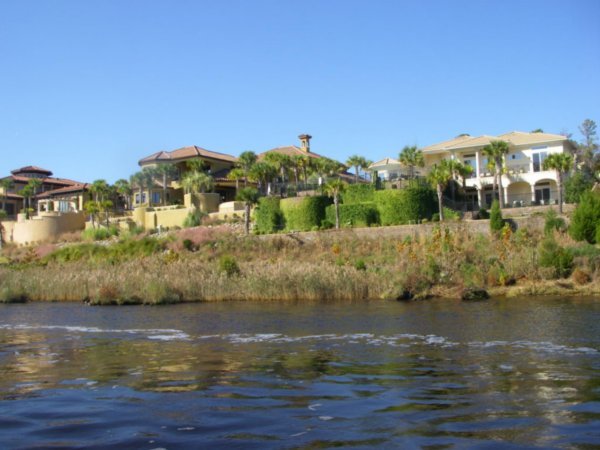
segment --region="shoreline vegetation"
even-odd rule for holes
[[[506,224],[490,235],[469,231],[469,222],[429,224],[428,232],[403,237],[381,232],[385,227],[369,229],[369,233],[356,234],[352,229],[336,231],[245,236],[239,225],[202,226],[154,235],[145,233],[111,237],[107,241],[50,244],[34,247],[5,249],[0,271],[0,302],[51,301],[80,301],[94,305],[157,304],[238,300],[269,301],[302,300],[374,300],[379,299],[418,300],[430,298],[468,298],[471,293],[484,292],[492,296],[559,295],[600,296],[600,248],[592,243],[575,241],[567,232],[564,221],[553,212],[546,215],[546,232],[525,227],[515,230]]]

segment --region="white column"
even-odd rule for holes
[[[481,155],[479,150],[477,151],[476,152],[476,176],[479,180],[480,176],[481,159]]]
[[[482,188],[480,187],[476,187],[478,202],[479,208],[483,208],[483,199]]]
[[[533,184],[534,185],[530,185],[531,189],[531,201],[534,202],[535,200],[535,185]]]

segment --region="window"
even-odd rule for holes
[[[157,204],[161,202],[160,197],[160,193],[156,192],[153,192],[152,195],[152,203]]]
[[[524,157],[523,153],[519,152],[518,152],[510,155],[510,160],[520,160],[524,158]]]
[[[60,202],[59,200],[58,210],[61,212],[69,212],[70,208],[70,205],[68,201],[65,201],[61,200]]]
[[[135,196],[135,204],[142,204],[146,202],[146,194],[145,191],[142,195],[141,200],[140,202],[140,195],[138,192]]]
[[[533,171],[535,172],[539,172],[543,170],[543,163],[545,159],[546,159],[548,155],[547,152],[537,152],[532,154],[533,164]]]

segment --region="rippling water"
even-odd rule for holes
[[[134,449],[227,448],[460,448],[600,448],[600,299],[546,299],[499,300],[482,303],[439,301],[405,304],[393,302],[343,303],[240,303],[196,304],[162,307],[89,307],[77,304],[0,305],[0,448],[111,448]]]

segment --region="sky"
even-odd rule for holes
[[[588,117],[600,123],[600,0],[535,1],[329,0],[142,0],[60,1],[0,0],[0,176],[25,165],[42,166],[58,176],[88,182],[101,178],[113,182],[139,171],[138,160],[155,152],[192,145],[237,156],[248,149],[258,153],[279,146],[298,144],[298,134],[312,134],[311,150],[344,162],[353,153],[375,160],[396,156],[405,145],[424,146],[449,139],[461,133],[495,135],[514,130],[529,131],[539,128],[552,133],[570,132],[580,141],[579,124]]]

